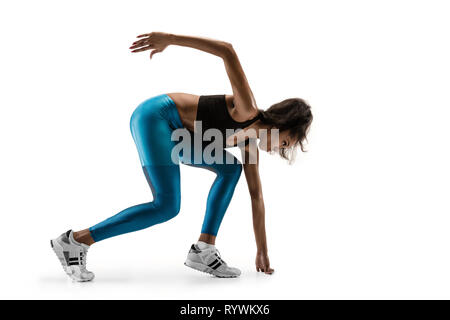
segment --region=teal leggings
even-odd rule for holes
[[[179,213],[181,196],[180,189],[180,171],[179,164],[172,161],[172,149],[178,142],[170,140],[173,130],[183,128],[176,106],[172,99],[166,93],[152,97],[140,104],[132,114],[130,122],[130,129],[138,151],[141,165],[153,195],[153,201],[132,206],[101,222],[89,228],[92,238],[97,242],[118,235],[143,229],[172,219]],[[223,149],[223,161],[207,164],[203,159],[199,164],[194,163],[194,151],[191,152],[190,159],[186,159],[181,152],[176,158],[179,162],[213,171],[216,175],[207,199],[206,211],[201,232],[216,236],[224,215],[233,195],[234,190],[242,171],[242,164],[230,153]],[[231,164],[229,159],[233,160]]]

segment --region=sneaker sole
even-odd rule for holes
[[[54,239],[49,241],[52,249],[56,255],[62,266],[65,273],[73,280],[79,282],[85,282],[93,280],[84,279],[81,279],[73,276],[73,272],[69,265],[68,266],[61,247],[56,239]]]
[[[186,260],[184,264],[185,265],[195,270],[213,275],[220,278],[235,278],[240,276],[238,275],[231,275],[223,274],[205,265],[188,260]]]

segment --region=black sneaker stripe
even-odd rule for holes
[[[190,249],[190,252],[196,253],[200,253],[201,251],[200,249],[193,244],[192,245]]]
[[[208,267],[212,267],[215,263],[216,264],[217,261],[218,263],[218,259],[215,259],[213,262],[208,265]]]
[[[69,266],[74,265],[79,265],[79,263],[77,262],[69,262]]]
[[[67,251],[63,251],[64,258],[67,264],[69,261],[69,252]]]
[[[222,258],[216,253],[215,254],[215,255],[219,261],[224,262]]]
[[[219,260],[218,262],[214,267],[213,265],[212,269],[216,270],[218,267],[222,265],[222,264]]]

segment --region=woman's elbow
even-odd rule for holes
[[[223,41],[222,44],[222,58],[227,58],[232,57],[235,53],[234,49],[231,43]]]

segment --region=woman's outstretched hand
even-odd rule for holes
[[[150,54],[150,59],[152,58],[153,54],[161,52],[170,44],[169,34],[161,32],[153,32],[146,34],[142,34],[136,37],[140,40],[136,40],[129,49],[133,50],[130,52],[139,52],[148,50],[153,49]]]
[[[274,271],[275,270],[270,267],[270,262],[267,253],[259,252],[257,252],[256,261],[255,260],[256,268],[257,272],[263,272],[266,274],[272,274]]]

